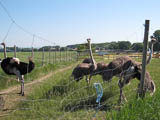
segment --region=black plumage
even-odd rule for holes
[[[12,57],[7,57],[6,54],[6,48],[4,43],[0,44],[4,46],[4,58],[1,62],[1,67],[4,72],[9,75],[16,75],[21,82],[21,91],[20,93],[23,97],[24,95],[24,79],[23,75],[24,75],[31,72],[34,69],[35,65],[33,61],[32,62],[32,57],[29,57],[29,63],[21,62],[18,58]]]

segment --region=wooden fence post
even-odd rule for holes
[[[34,48],[32,46],[32,55],[31,55],[34,59]]]
[[[71,61],[71,51],[69,51],[69,61]]]
[[[54,65],[54,51],[52,51],[52,60],[53,58],[52,62]]]
[[[67,48],[66,51],[66,63],[67,61],[67,57],[68,59],[67,54]]]
[[[50,52],[50,47],[49,50],[49,63],[51,63],[50,60],[51,59]]]
[[[60,50],[60,62],[62,62],[62,58],[61,49]]]
[[[140,94],[139,93],[140,97],[144,98],[145,96],[144,86],[145,82],[146,67],[147,50],[148,39],[149,33],[149,25],[150,21],[148,20],[146,20],[145,23],[145,30],[144,35],[143,48],[143,52],[142,67],[141,81],[140,84],[140,92],[139,90]]]
[[[17,57],[16,52],[16,45],[14,45],[14,57]]]
[[[79,52],[77,50],[77,62],[79,58]]]
[[[42,56],[42,67],[44,64],[44,49],[43,47]]]
[[[56,49],[55,51],[55,64],[56,62]]]

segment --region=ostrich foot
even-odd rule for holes
[[[121,105],[122,103],[122,98],[120,97],[118,101],[118,105]]]
[[[88,84],[90,84],[90,80],[88,78],[87,80]]]
[[[125,96],[123,95],[119,97],[118,103],[119,105],[123,104],[123,102],[124,100],[127,104],[128,102]]]
[[[24,92],[20,91],[18,94],[22,96],[24,96]]]
[[[20,95],[24,96],[24,92]]]
[[[18,77],[17,79],[18,83],[20,81]]]
[[[87,77],[86,80],[88,86],[90,82],[90,81]]]
[[[124,101],[127,103],[128,103],[128,102],[125,96],[124,95],[122,96]]]

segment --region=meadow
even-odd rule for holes
[[[13,119],[18,120],[26,119],[31,120],[29,119],[40,120],[48,119],[59,120],[88,120],[90,119],[103,120],[107,119],[112,120],[154,120],[158,120],[160,116],[160,110],[159,105],[160,107],[159,98],[160,98],[159,91],[160,91],[159,87],[160,81],[159,82],[160,75],[159,73],[160,69],[159,65],[160,59],[152,59],[151,63],[147,67],[147,69],[150,73],[156,85],[156,93],[151,97],[147,92],[145,99],[136,99],[136,89],[139,81],[135,79],[131,81],[131,84],[124,87],[124,92],[127,98],[128,102],[121,105],[117,104],[119,96],[119,89],[117,83],[119,78],[114,77],[111,83],[103,82],[101,76],[94,76],[92,79],[90,84],[88,85],[84,79],[78,82],[70,78],[71,72],[75,66],[68,70],[63,72],[58,73],[54,75],[48,79],[42,84],[35,86],[31,94],[25,99],[21,100],[16,109],[6,116],[0,118],[2,119],[9,120]],[[98,111],[96,111],[97,106],[96,99],[97,97],[96,90],[92,84],[96,82],[100,82],[102,84],[104,92],[101,101],[101,105],[102,105]],[[107,63],[111,60],[105,59],[102,60]],[[64,65],[66,66],[71,65],[72,61]],[[46,69],[50,70],[47,65]],[[140,61],[140,58],[135,60]],[[44,73],[42,71],[40,73]],[[51,66],[53,65],[48,65]]]
[[[33,60],[35,64],[35,69],[30,73],[26,75],[25,76],[25,83],[32,81],[37,78],[39,78],[49,73],[50,72],[54,71],[59,68],[63,68],[64,66],[69,65],[77,61],[77,53],[72,51],[67,51],[69,52],[64,51],[66,52],[43,52],[34,52],[34,58]],[[4,73],[2,69],[0,69],[0,81],[1,79],[0,90],[1,90],[5,88],[19,84],[17,81],[17,77],[12,75],[8,75]],[[30,52],[17,52],[16,55],[16,57],[20,59],[20,61],[28,63],[28,57],[32,55],[32,53]],[[12,57],[14,56],[14,52],[7,52],[7,57]],[[4,56],[2,51],[0,54],[0,57],[3,61]]]

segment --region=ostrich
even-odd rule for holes
[[[104,81],[110,81],[114,75],[115,76],[120,77],[120,79],[118,83],[118,85],[120,89],[120,95],[119,102],[121,103],[123,98],[126,102],[127,101],[124,95],[123,94],[122,89],[126,83],[127,85],[131,80],[132,79],[137,78],[139,81],[141,78],[142,68],[142,64],[138,62],[134,61],[134,60],[127,56],[123,56],[116,59],[109,63],[102,73],[101,74]],[[155,91],[155,86],[154,82],[151,77],[149,73],[150,72],[146,72],[144,88],[145,88],[145,92],[147,91],[151,91],[151,95],[153,95]],[[147,60],[147,64],[149,64],[151,60],[153,51],[153,46],[156,41],[154,40],[156,39],[152,39],[151,42],[151,49],[149,58]],[[123,81],[122,79],[123,77]]]
[[[96,66],[95,70],[91,72],[90,71],[89,78],[88,80],[88,75],[86,75],[87,78],[86,79],[88,83],[90,83],[91,77],[97,75],[97,74],[101,75],[102,71],[107,67],[107,64],[103,62],[98,62],[97,65],[92,54],[90,54],[90,58],[85,58],[82,62],[82,63],[86,63],[91,64],[93,60],[95,62]],[[90,47],[90,51],[92,52],[91,49]]]
[[[3,44],[4,50],[4,58],[1,62],[1,67],[4,72],[9,75],[16,75],[21,82],[21,89],[20,93],[23,97],[24,95],[24,78],[23,76],[28,73],[29,73],[33,70],[35,66],[33,62],[32,61],[32,57],[27,58],[29,59],[29,64],[27,63],[22,62],[17,58],[11,57],[7,57],[6,52],[6,48],[5,43],[1,43],[2,46]]]
[[[90,39],[87,39],[88,44],[90,53],[91,59],[89,60],[89,58],[83,61],[83,63],[78,64],[74,69],[71,76],[73,76],[76,81],[78,81],[82,79],[84,75],[85,77],[86,75],[86,81],[89,83],[88,75],[92,73],[96,68],[97,65],[96,64],[94,59],[93,58],[93,54],[92,53]],[[88,63],[88,60],[89,62],[91,60],[91,63]]]

